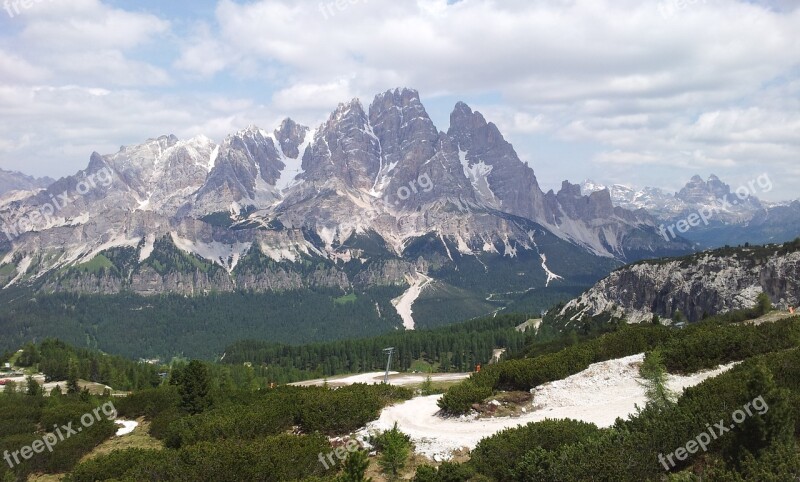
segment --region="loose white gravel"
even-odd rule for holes
[[[478,419],[476,415],[444,418],[438,414],[439,409],[436,403],[441,395],[419,397],[384,409],[379,419],[369,424],[362,432],[372,432],[390,429],[396,422],[400,430],[409,435],[416,445],[416,452],[435,460],[446,460],[452,457],[454,451],[465,448],[472,450],[480,440],[504,429],[547,419],[573,419],[593,423],[600,427],[610,427],[618,417],[625,419],[636,412],[636,405],[645,406],[646,400],[637,369],[644,359],[644,353],[627,357],[594,364],[583,371],[565,379],[542,385],[533,390],[533,410],[519,417],[485,418]],[[733,367],[735,362],[712,369],[687,376],[669,375],[668,386],[680,394],[684,388],[694,386]]]

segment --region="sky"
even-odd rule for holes
[[[322,123],[338,104],[357,97],[367,106],[376,94],[398,86],[417,89],[436,126],[446,132],[454,103],[464,101],[496,125],[535,172],[543,189],[558,189],[563,180],[650,186],[678,190],[691,176],[716,174],[735,188],[766,174],[773,182],[773,190],[755,195],[774,201],[800,198],[800,4],[795,0],[277,0],[262,1],[202,0],[0,0],[0,168],[59,178],[85,168],[92,152],[107,153],[169,133],[185,139],[202,134],[216,141],[251,124],[272,131],[286,116],[311,127]]]

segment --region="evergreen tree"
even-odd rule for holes
[[[24,367],[31,367],[40,362],[41,358],[39,351],[37,347],[34,343],[28,343],[23,347],[23,351],[18,358],[17,365]]]
[[[756,309],[759,314],[762,315],[769,313],[772,309],[772,303],[768,295],[762,292],[758,295],[757,300]]]
[[[761,362],[754,367],[751,378],[747,384],[747,396],[753,407],[747,417],[734,433],[730,444],[725,451],[728,461],[732,463],[740,470],[742,464],[748,456],[758,458],[767,447],[774,443],[787,443],[792,441],[794,425],[790,398],[792,394],[787,390],[778,388],[769,369]]]
[[[365,474],[369,464],[369,457],[365,451],[357,450],[349,454],[344,464],[344,473],[337,477],[336,482],[372,482],[372,478],[365,478]]]
[[[385,474],[392,480],[398,479],[400,471],[405,467],[410,453],[411,445],[408,436],[401,432],[398,427],[396,422],[394,427],[390,430],[383,433],[379,438],[378,444],[381,450],[381,455],[379,459],[379,464]]]
[[[35,397],[39,397],[43,395],[43,390],[42,386],[38,384],[38,382],[31,376],[26,377],[27,391],[27,395]]]
[[[654,350],[647,354],[639,370],[644,382],[640,382],[645,388],[645,395],[648,403],[660,408],[665,408],[673,403],[678,396],[667,387],[667,382],[668,376],[664,362],[663,355],[660,350]]]
[[[4,390],[3,395],[10,396],[15,395],[17,392],[17,383],[13,381],[8,381],[5,386]]]
[[[420,391],[423,396],[427,396],[433,394],[433,384],[431,376],[429,374],[421,386]]]
[[[74,360],[70,360],[68,365],[67,386],[67,394],[73,394],[78,393],[80,390],[78,383],[78,372],[77,365]]]
[[[186,367],[183,371],[178,387],[181,398],[181,408],[185,411],[191,414],[196,414],[201,413],[209,408],[212,403],[210,389],[210,374],[206,365],[199,361],[193,359]]]

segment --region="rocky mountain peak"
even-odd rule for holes
[[[458,102],[451,114],[451,124],[448,133],[457,147],[464,172],[478,191],[481,199],[486,205],[544,223],[553,218],[544,202],[544,197],[532,169],[520,160],[512,145],[506,141],[495,124],[486,121],[481,113],[473,110],[463,102]],[[486,186],[482,186],[481,179],[485,179]]]
[[[468,150],[471,135],[477,131],[483,130],[487,127],[487,123],[481,112],[474,112],[465,102],[458,102],[455,106],[450,116],[450,127],[448,131],[449,135],[454,138],[459,145],[464,145],[461,150]]]
[[[333,178],[343,182],[350,188],[370,190],[380,169],[381,149],[380,143],[373,131],[367,115],[359,99],[354,99],[348,103],[341,103],[316,133],[311,149],[303,160],[303,167],[306,171],[302,177],[306,180],[326,183]]]
[[[582,196],[581,191],[581,186],[578,184],[572,184],[567,180],[562,181],[562,186],[558,194],[560,196],[565,198],[569,197],[578,198]]]
[[[699,175],[695,175],[691,179],[676,195],[675,197],[683,201],[690,203],[704,204],[713,202],[717,199],[722,198],[731,192],[730,186],[722,182],[717,177],[713,175],[709,177],[708,181],[704,181]]]
[[[259,202],[272,202],[280,196],[274,187],[282,169],[281,157],[273,139],[267,132],[254,125],[252,125],[227,137],[219,149],[216,161],[205,182],[198,192],[196,202],[198,208],[205,211],[227,211],[232,204],[243,205],[251,205]]]
[[[531,167],[522,162],[495,125],[464,103],[455,105],[448,133],[438,132],[415,90],[395,89],[376,95],[367,112],[357,99],[341,104],[313,133],[288,117],[272,132],[252,125],[227,137],[220,146],[203,137],[182,141],[173,136],[163,136],[108,156],[92,155],[90,171],[110,167],[115,173],[113,185],[85,196],[51,222],[55,228],[15,238],[15,250],[26,253],[56,246],[86,258],[107,247],[145,244],[139,260],[150,256],[153,236],[171,235],[176,246],[210,261],[230,273],[242,256],[255,246],[271,260],[292,262],[317,257],[330,261],[359,259],[367,264],[382,256],[429,256],[435,263],[456,264],[461,258],[475,256],[528,257],[538,268],[555,244],[590,257],[629,259],[689,248],[662,240],[647,219],[635,218],[624,210],[612,211],[607,191],[583,197],[579,187],[565,182],[559,195],[543,195]],[[0,210],[12,223],[48,201],[32,196]],[[78,185],[85,171],[64,179],[62,191]],[[36,267],[41,274],[58,265]]]
[[[93,152],[90,157],[90,161],[86,170],[89,172],[95,172],[100,169],[108,166],[105,160],[102,155],[96,152]]]
[[[562,187],[555,196],[562,210],[569,218],[574,219],[591,220],[601,218],[607,218],[613,215],[614,210],[609,190],[605,188],[592,192],[587,195],[582,195],[581,184],[572,184],[566,180],[562,182]]]
[[[376,96],[369,109],[369,121],[372,131],[380,145],[380,170],[371,189],[373,193],[380,195],[389,187],[389,192],[394,191],[419,176],[421,166],[432,158],[436,153],[438,134],[437,130],[421,102],[417,91],[409,89],[393,89]]]
[[[366,118],[365,110],[359,98],[354,98],[347,102],[340,103],[331,115],[327,123],[332,123],[340,122],[344,119],[349,117],[352,118]]]
[[[284,155],[289,158],[296,159],[300,157],[304,153],[299,152],[299,148],[307,138],[310,128],[298,124],[290,118],[286,118],[274,132],[274,135]]]

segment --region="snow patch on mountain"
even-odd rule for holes
[[[550,282],[558,280],[563,280],[562,277],[552,272],[547,266],[547,259],[546,254],[540,253],[540,257],[542,261],[541,265],[547,276],[546,287],[549,287]]]
[[[314,138],[317,130],[312,130],[304,134],[306,135],[299,147],[299,153],[297,157],[292,157],[285,155],[280,147],[280,143],[277,139],[274,134],[270,134],[270,138],[272,138],[277,149],[280,160],[285,166],[280,172],[280,175],[276,182],[275,186],[279,192],[283,193],[290,188],[300,184],[303,182],[299,177],[305,172],[302,167],[304,154]]]
[[[547,264],[547,258],[546,254],[541,252],[538,245],[535,240],[535,231],[529,231],[528,236],[533,245],[535,249],[539,255],[542,262],[541,265],[547,276],[546,287],[549,287],[550,282],[560,280],[564,278],[554,273],[548,268]]]
[[[493,171],[493,166],[489,165],[482,161],[472,164],[468,161],[467,156],[468,152],[459,149],[459,158],[461,162],[464,173],[481,199],[489,205],[496,206],[499,204],[497,197],[490,187],[488,176]]]

